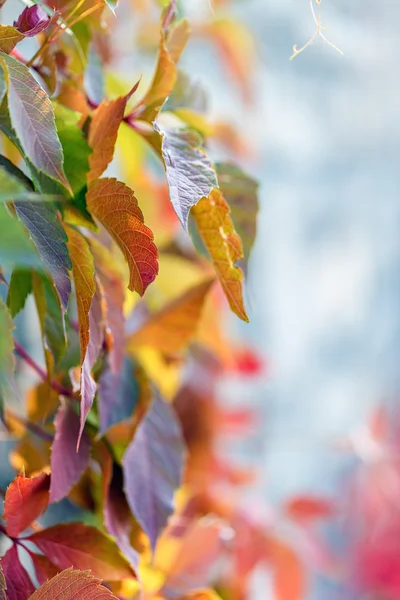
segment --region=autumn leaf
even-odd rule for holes
[[[152,80],[146,93],[139,103],[132,112],[132,117],[151,123],[156,119],[164,103],[174,88],[177,76],[177,70],[176,65],[185,46],[189,37],[190,29],[188,22],[184,19],[177,22],[172,22],[176,16],[172,1],[165,11],[162,20],[158,57],[155,71]]]
[[[153,233],[144,223],[143,216],[133,192],[124,184],[112,178],[103,178],[90,184],[87,194],[87,205],[90,211],[105,227],[121,249],[129,265],[130,273],[129,289],[143,295],[149,284],[153,282],[158,272],[158,252],[153,240]]]
[[[110,590],[101,585],[101,580],[92,576],[89,571],[75,571],[71,569],[66,569],[45,583],[29,597],[29,600],[117,600]]]
[[[108,345],[108,355],[111,372],[119,373],[123,364],[124,356],[125,324],[125,319],[123,311],[125,298],[125,287],[123,281],[123,274],[116,263],[110,250],[91,237],[90,242],[90,246],[95,260],[96,272],[103,287],[105,300],[107,307],[107,326],[109,337],[112,337],[112,341]]]
[[[244,173],[241,169],[230,163],[217,163],[216,168],[220,190],[230,208],[232,221],[236,230],[242,241],[245,266],[247,267],[248,260],[256,237],[258,205],[258,183],[248,175]]]
[[[125,578],[135,578],[135,574],[127,561],[121,554],[113,541],[94,527],[80,523],[67,523],[53,526],[33,534],[26,539],[32,542],[60,569],[65,569],[71,566],[75,569],[83,570],[89,569],[95,577],[101,577],[108,581],[118,581]]]
[[[0,51],[9,54],[20,41],[24,39],[24,34],[19,31],[14,27],[7,25],[0,25]]]
[[[6,588],[6,596],[7,600],[24,600],[29,597],[35,590],[28,574],[20,562],[17,547],[14,543],[12,546],[0,560],[0,564],[2,569],[5,580]]]
[[[96,289],[93,257],[90,251],[88,243],[81,233],[70,226],[64,225],[68,236],[68,247],[72,264],[72,269],[75,285],[77,304],[79,328],[81,363],[81,376],[80,380],[81,390],[81,423],[78,440],[78,446],[82,433],[86,418],[92,404],[96,391],[96,384],[91,374],[89,367],[88,362],[85,363],[87,353],[90,340],[90,310]]]
[[[3,518],[6,522],[6,529],[8,534],[12,537],[16,537],[23,531],[42,513],[46,510],[49,500],[50,475],[43,473],[34,477],[27,477],[23,474],[18,475],[7,488],[5,497]]]
[[[331,516],[334,510],[333,503],[327,499],[310,496],[296,496],[289,499],[285,504],[284,509],[287,515],[293,520],[302,523],[306,523],[313,522],[314,520],[327,518]]]
[[[92,182],[101,176],[113,158],[115,145],[119,127],[123,119],[126,106],[129,100],[138,87],[139,82],[137,82],[128,94],[118,98],[109,102],[103,101],[93,112],[89,130],[88,142],[93,151],[89,158],[90,171],[87,177],[88,182]]]
[[[84,430],[81,436],[79,448],[76,452],[76,441],[78,438],[80,430],[80,421],[70,402],[63,402],[60,406],[57,412],[54,423],[55,429],[55,435],[51,450],[51,468],[50,503],[58,502],[68,495],[75,483],[77,483],[89,464],[91,444]]]
[[[47,95],[26,66],[7,54],[0,53],[0,63],[5,71],[8,90],[8,103],[11,122],[24,153],[37,169],[58,181],[70,192],[70,187],[63,169],[63,151],[56,130],[53,107]]]
[[[156,131],[162,136],[162,155],[168,183],[171,201],[175,211],[184,228],[187,229],[189,211],[200,199],[209,195],[213,188],[218,186],[216,174],[211,162],[202,148],[202,141],[199,135],[193,130],[172,129],[162,132],[157,125],[154,125]]]
[[[300,559],[292,548],[280,540],[270,537],[267,541],[267,547],[273,569],[273,585],[275,596],[277,600],[303,600],[306,589],[306,584],[303,566]]]
[[[133,354],[138,346],[148,345],[168,355],[174,355],[185,349],[195,334],[199,322],[206,297],[214,280],[207,280],[190,289],[181,296],[174,300],[159,311],[153,314],[134,332],[127,338],[127,350]]]
[[[185,453],[185,448],[178,419],[172,407],[164,401],[156,393],[152,403],[146,415],[137,428],[135,435],[123,458],[123,466],[126,497],[134,516],[150,539],[151,545],[154,550],[158,538],[174,508],[173,498],[176,488],[180,485]]]
[[[208,197],[203,197],[192,210],[192,215],[201,238],[208,251],[232,311],[243,320],[248,322],[248,317],[244,306],[242,285],[243,281],[243,272],[234,264],[243,256],[241,240],[235,231],[231,220],[229,207],[221,193],[218,189],[214,189]]]

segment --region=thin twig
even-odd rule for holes
[[[345,54],[338,47],[328,40],[322,32],[327,27],[323,27],[321,21],[320,8],[321,0],[315,0],[318,5],[318,16],[316,15],[314,7],[314,0],[310,0],[310,10],[314,21],[317,27],[316,31],[306,43],[298,50],[296,45],[293,46],[293,53],[289,60],[293,60],[296,56],[304,51],[308,47],[313,43],[318,36],[322,38],[327,44],[333,48],[342,55]]]

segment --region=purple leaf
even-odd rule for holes
[[[67,307],[69,295],[71,291],[71,284],[68,272],[72,267],[71,261],[66,244],[67,236],[60,222],[57,217],[54,207],[45,203],[35,203],[20,201],[15,203],[15,208],[18,216],[28,230],[30,236],[38,251],[39,255],[52,277],[63,307],[65,312]]]
[[[202,197],[208,197],[213,188],[218,188],[217,176],[210,160],[203,150],[201,137],[194,130],[184,129],[171,129],[163,131],[154,123],[154,130],[161,135],[162,154],[168,183],[170,198],[174,209],[183,226],[187,231],[189,211]]]
[[[28,37],[32,37],[36,35],[47,28],[51,21],[51,20],[41,7],[37,5],[33,5],[33,6],[25,8],[13,25],[19,31]]]
[[[138,384],[134,375],[134,368],[132,362],[126,358],[120,373],[115,373],[109,368],[102,373],[99,383],[99,389],[98,402],[100,422],[100,434],[104,434],[111,426],[124,420],[132,416],[133,412],[138,400],[139,394]]]
[[[115,539],[118,546],[121,551],[129,560],[135,571],[138,569],[139,556],[137,552],[132,546],[130,541],[134,523],[131,511],[127,502],[125,494],[123,490],[123,473],[121,467],[117,463],[113,463],[111,478],[104,506],[104,523],[107,530]]]
[[[25,155],[38,170],[60,182],[71,192],[70,187],[63,169],[63,152],[56,128],[53,107],[49,98],[44,90],[33,76],[27,67],[11,56],[1,53],[0,62],[7,72],[6,76],[8,91],[8,106],[11,123]]]
[[[84,431],[81,437],[81,441],[78,452],[76,449],[76,441],[78,436],[80,425],[79,416],[74,412],[70,400],[60,406],[55,419],[55,437],[52,445],[51,454],[51,469],[50,502],[57,502],[63,499],[70,491],[73,485],[77,483],[89,464],[90,452],[90,441]]]
[[[1,559],[1,565],[6,585],[6,596],[7,600],[26,600],[34,593],[35,589],[30,579],[28,574],[20,562],[17,549],[14,544]]]
[[[160,398],[157,392],[150,408],[140,424],[132,441],[128,447],[123,459],[123,469],[125,484],[125,491],[128,502],[134,516],[149,538],[154,552],[157,539],[174,509],[174,493],[180,484],[185,454],[185,447],[179,423],[174,409]]]

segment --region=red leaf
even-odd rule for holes
[[[26,600],[33,593],[35,589],[26,571],[23,567],[19,559],[17,548],[14,544],[1,559],[0,563],[2,568],[6,584],[6,596],[7,600]]]
[[[25,36],[32,37],[36,35],[48,27],[51,21],[51,20],[41,7],[36,5],[25,8],[19,16],[18,20],[14,22],[14,26],[19,32],[24,33]]]
[[[5,498],[3,519],[7,522],[6,528],[8,534],[12,537],[16,537],[30,525],[40,514],[46,510],[49,500],[49,496],[50,476],[46,472],[34,477],[27,477],[23,474],[18,475],[11,483],[7,489]]]
[[[113,541],[94,527],[79,523],[68,523],[54,526],[31,535],[28,539],[34,543],[59,569],[65,569],[71,566],[76,569],[83,570],[87,569],[91,570],[94,576],[101,577],[109,581],[118,581],[125,578],[135,578],[134,572],[127,561],[120,553]]]
[[[67,496],[74,484],[78,482],[81,476],[88,466],[90,455],[90,442],[84,430],[82,435],[79,450],[76,452],[76,441],[78,437],[80,426],[79,418],[74,411],[70,402],[61,404],[56,415],[55,422],[55,437],[52,445],[51,454],[51,467],[50,502],[58,502]]]
[[[97,180],[90,184],[86,197],[88,209],[102,224],[114,239],[121,249],[129,266],[130,276],[129,289],[143,295],[149,284],[153,282],[158,272],[158,252],[153,240],[153,233],[144,223],[144,218],[132,190],[122,183],[113,178],[106,178]]]
[[[33,593],[29,600],[117,600],[110,590],[101,585],[101,580],[92,577],[89,572],[75,571],[71,569],[67,569],[58,574]]]

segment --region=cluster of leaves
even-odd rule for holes
[[[139,81],[120,94],[123,83],[106,70],[113,49],[107,23],[116,3],[109,0],[51,0],[22,9],[13,25],[0,25],[0,128],[3,142],[0,160],[0,255],[2,296],[0,300],[0,413],[5,435],[17,439],[9,460],[18,473],[4,493],[4,512],[0,532],[10,546],[0,561],[0,598],[19,600],[30,598],[129,598],[143,593],[147,598],[214,597],[216,592],[205,588],[213,560],[221,551],[225,519],[209,505],[191,510],[199,498],[192,463],[197,461],[190,431],[182,432],[183,415],[175,410],[191,401],[193,390],[186,384],[189,371],[207,395],[215,385],[217,374],[205,356],[225,365],[233,350],[222,334],[220,321],[225,297],[234,313],[244,321],[248,320],[243,297],[243,278],[256,232],[257,184],[237,166],[229,162],[213,163],[204,145],[211,138],[228,147],[238,141],[229,128],[210,122],[204,111],[203,92],[176,66],[189,36],[189,22],[180,18],[174,0],[162,12],[156,69],[144,95]],[[31,315],[37,313],[42,351],[33,357],[14,337],[15,316]],[[22,362],[31,368],[39,380],[27,393],[24,418],[14,408],[22,393],[16,375]],[[51,505],[62,502],[65,516],[72,504],[82,509],[82,520],[43,525],[51,516]],[[107,175],[115,154],[120,152],[124,182]],[[38,50],[28,59],[20,49],[26,37],[38,40]],[[210,452],[210,439],[202,445]]]

